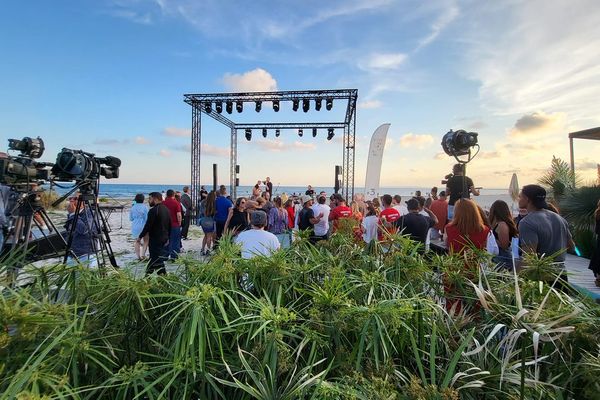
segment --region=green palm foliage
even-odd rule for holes
[[[313,247],[304,235],[290,247],[266,258],[241,259],[238,246],[223,240],[217,253],[205,263],[182,258],[177,273],[139,279],[125,270],[91,270],[62,267],[28,268],[20,274],[27,276],[27,286],[17,289],[4,288],[0,300],[0,399],[345,399],[496,399],[519,398],[551,399],[588,398],[597,392],[599,307],[574,293],[566,294],[553,288],[557,274],[547,259],[531,257],[523,274],[493,272],[487,255],[470,251],[463,257],[431,256],[423,253],[421,246],[402,236],[389,236],[384,244],[361,245],[349,230]],[[463,306],[447,309],[444,298],[451,296]],[[12,261],[4,260],[2,274]]]

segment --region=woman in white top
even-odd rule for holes
[[[363,240],[368,244],[373,240],[377,240],[378,236],[378,219],[376,210],[373,205],[368,205],[367,210],[367,214],[363,219],[361,225],[363,229]]]

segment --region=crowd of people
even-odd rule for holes
[[[177,258],[188,232],[191,214],[195,213],[203,233],[201,254],[207,257],[225,238],[240,244],[244,258],[270,254],[281,247],[288,247],[297,235],[305,235],[312,244],[329,239],[337,230],[345,230],[365,244],[375,241],[387,243],[393,234],[400,233],[421,244],[424,252],[431,246],[447,249],[450,254],[461,253],[469,246],[490,252],[496,264],[502,268],[514,268],[516,259],[524,251],[552,257],[559,266],[564,265],[566,250],[574,246],[566,221],[551,204],[546,203],[546,191],[538,185],[524,185],[519,196],[519,214],[514,218],[507,203],[502,200],[496,200],[486,212],[470,197],[480,195],[471,179],[462,175],[461,165],[456,165],[444,191],[434,186],[425,197],[418,191],[404,202],[400,195],[387,194],[368,200],[359,194],[348,204],[343,196],[337,193],[316,192],[310,185],[303,194],[273,196],[273,187],[269,178],[257,182],[249,196],[232,199],[223,185],[216,191],[201,190],[197,210],[192,206],[188,187],[183,188],[183,194],[169,189],[165,194],[150,193],[150,211],[144,204],[144,195],[137,195],[131,211],[132,233],[136,239],[135,251],[138,258],[143,259],[147,248],[150,256],[148,272],[164,273],[164,260]],[[593,272],[598,275],[600,267]]]

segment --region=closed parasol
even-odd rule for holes
[[[516,173],[513,173],[510,183],[509,188],[509,194],[514,202],[517,201],[519,194],[519,190],[520,190]]]

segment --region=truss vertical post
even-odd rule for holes
[[[237,199],[237,192],[236,179],[237,175],[236,171],[237,159],[237,129],[232,127],[231,130],[230,155],[230,194],[232,199]]]
[[[350,201],[354,200],[355,178],[355,149],[356,145],[355,140],[356,116],[356,105],[355,103],[353,106],[353,113],[350,124],[349,129],[349,139],[351,146],[349,157],[349,173],[350,197]],[[355,98],[353,101],[356,103]]]
[[[192,205],[195,211],[192,212],[192,217],[191,222],[195,224],[197,219],[197,215],[200,189],[201,182],[200,173],[201,143],[201,117],[200,104],[194,104],[192,107],[192,124],[191,147],[191,193]]]

